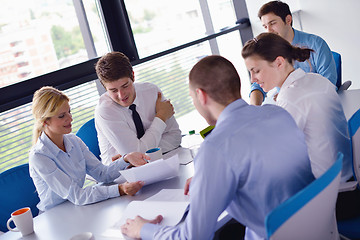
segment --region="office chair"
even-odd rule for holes
[[[339,53],[332,51],[332,54],[335,61],[336,68],[337,74],[337,78],[336,87],[338,88],[338,92],[340,91],[347,90],[350,86],[352,82],[351,81],[347,81],[342,84],[342,63],[341,56]]]
[[[97,132],[95,128],[95,123],[94,118],[92,118],[83,125],[80,128],[77,132],[76,135],[81,138],[83,142],[87,145],[90,151],[100,160],[101,160],[100,155],[99,142],[98,144]]]
[[[265,221],[265,225],[267,233],[267,238],[271,240],[299,240],[338,239],[339,237],[336,222],[335,211],[335,207],[340,179],[343,158],[343,154],[339,152],[337,160],[322,176],[315,180],[299,192],[281,204],[267,215]]]
[[[349,120],[348,123],[350,137],[352,150],[353,168],[353,172],[355,181],[343,183],[346,184],[351,184],[356,186],[350,189],[350,191],[355,189],[356,187],[360,188],[360,109],[358,109]],[[360,216],[348,220],[338,221],[338,225],[339,233],[343,236],[353,239],[360,239]],[[340,189],[341,192],[345,189]]]
[[[29,173],[29,164],[24,164],[5,171],[0,174],[0,210],[0,231],[4,232],[8,231],[6,223],[9,218],[11,217],[11,213],[16,210],[25,207],[30,207],[32,212],[33,217],[37,216],[39,212],[36,206],[40,200],[36,191],[36,189],[32,180]]]
[[[360,131],[358,131],[360,127],[360,110],[359,108],[348,121],[349,134],[350,138],[351,145],[352,159],[352,163],[353,175],[355,180],[347,182],[340,184],[339,192],[350,191],[355,190],[357,186],[359,189],[360,187]]]

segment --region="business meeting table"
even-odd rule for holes
[[[180,164],[178,176],[170,179],[165,180],[145,186],[134,196],[125,196],[109,199],[101,202],[83,206],[77,206],[68,201],[61,204],[39,215],[34,218],[34,233],[23,238],[19,232],[12,232],[8,231],[0,236],[0,240],[24,239],[25,240],[66,240],[77,234],[84,232],[92,232],[95,240],[106,240],[113,239],[103,236],[103,232],[112,226],[121,219],[123,213],[130,202],[134,200],[145,200],[154,195],[163,189],[183,189],[188,178],[193,176],[194,170],[191,155],[189,149],[183,148],[179,148],[169,153],[165,158],[178,154],[180,161],[188,164]],[[360,108],[360,89],[349,90],[339,93],[347,120]],[[231,219],[230,215],[226,215],[218,221],[217,229]]]
[[[163,189],[183,189],[188,178],[193,176],[194,171],[192,159],[189,149],[185,148],[179,148],[165,155],[166,158],[178,153],[180,163],[188,163],[186,164],[180,164],[178,176],[148,185],[144,186],[135,196],[123,196],[110,199],[100,202],[83,206],[77,206],[68,201],[61,204],[35,217],[34,218],[34,233],[24,237],[22,237],[20,232],[14,232],[8,231],[0,236],[0,240],[22,239],[27,240],[68,240],[75,235],[85,232],[91,232],[96,240],[100,240],[119,239],[117,238],[111,238],[103,236],[103,233],[121,219],[123,213],[130,202],[134,200],[142,201],[154,195]],[[225,216],[219,223],[218,228],[232,218]]]

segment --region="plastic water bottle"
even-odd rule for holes
[[[190,132],[189,130],[189,134],[184,136],[181,143],[182,147],[185,147],[190,149],[190,152],[193,159],[196,155],[200,147],[200,146],[203,141],[203,139],[200,135],[195,133],[195,130],[191,130]]]

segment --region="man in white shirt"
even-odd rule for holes
[[[134,83],[134,74],[132,66],[129,60],[123,53],[117,52],[111,52],[100,58],[96,65],[96,71],[100,81],[106,89],[106,93],[101,96],[95,110],[95,124],[98,134],[99,146],[104,164],[109,164],[111,161],[111,156],[118,154],[124,154],[128,152],[144,152],[149,149],[156,147],[160,147],[163,153],[170,151],[178,147],[181,142],[181,132],[177,123],[173,115],[174,109],[170,101],[165,99],[160,90],[157,86],[151,83]],[[143,127],[139,127],[134,119],[132,107],[133,104],[141,119]]]

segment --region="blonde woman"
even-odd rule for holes
[[[139,166],[145,164],[148,157],[141,153],[130,153],[123,157],[114,161],[108,166],[103,165],[90,151],[80,138],[71,133],[72,129],[72,117],[69,104],[69,98],[62,92],[52,87],[43,87],[34,93],[32,107],[32,111],[34,119],[33,146],[30,151],[29,156],[29,160],[30,174],[33,180],[39,195],[40,201],[37,206],[40,211],[45,211],[67,200],[77,205],[84,205],[123,195],[133,195],[140,190],[144,183],[142,182],[125,183],[117,185],[104,186],[98,185],[83,188],[86,174],[92,176],[96,181],[109,183],[120,176],[119,170],[126,168],[130,164],[134,166]]]

